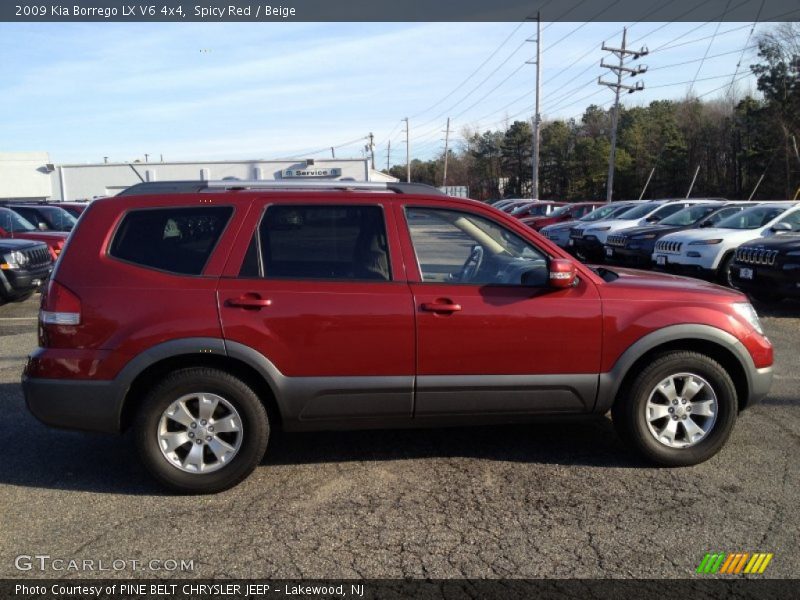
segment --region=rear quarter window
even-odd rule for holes
[[[200,275],[213,251],[233,212],[232,207],[193,207],[189,208],[173,208],[132,210],[125,215],[116,232],[109,250],[109,256],[141,266],[184,275]]]

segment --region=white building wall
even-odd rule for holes
[[[52,180],[49,163],[49,155],[45,152],[0,152],[0,199],[45,199],[52,196]]]
[[[216,162],[189,162],[135,163],[131,166],[124,163],[79,165],[56,165],[56,170],[51,174],[52,190],[52,200],[90,199],[99,196],[109,196],[141,181],[136,172],[146,181],[193,180],[221,180],[227,178],[273,180],[281,179],[282,171],[289,169],[306,169],[306,161],[220,161]],[[395,179],[370,169],[368,159],[316,159],[310,168],[319,170],[336,168],[341,170],[340,176],[332,177],[313,177],[308,179],[318,180],[350,178],[357,181],[397,181]]]

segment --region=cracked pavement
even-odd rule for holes
[[[625,450],[607,419],[526,426],[400,431],[281,434],[274,436],[262,465],[237,488],[215,496],[185,497],[165,495],[143,472],[128,438],[57,431],[40,425],[26,410],[18,382],[26,354],[35,347],[36,300],[0,307],[0,432],[4,457],[0,465],[0,577],[77,577],[444,578],[634,577],[673,578],[690,577],[706,552],[774,552],[766,577],[800,577],[797,506],[800,495],[800,302],[759,310],[776,350],[776,376],[771,395],[764,403],[742,414],[726,447],[714,459],[693,468],[657,469],[643,464]],[[54,558],[105,560],[193,559],[192,572],[144,571],[94,572],[16,571],[13,558],[21,554],[47,554]]]

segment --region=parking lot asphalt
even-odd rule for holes
[[[771,395],[762,404],[742,414],[727,446],[712,460],[692,468],[656,469],[641,463],[620,444],[608,420],[522,426],[380,432],[285,434],[274,438],[261,467],[238,487],[215,496],[185,497],[165,495],[142,470],[129,438],[64,432],[42,426],[26,411],[19,383],[26,354],[35,347],[37,299],[0,307],[0,514],[0,577],[273,577],[278,578],[425,577],[434,578],[643,577],[690,578],[706,552],[774,552],[764,577],[800,577],[800,521],[797,517],[800,476],[800,302],[759,310],[776,350],[776,377]],[[49,555],[51,559],[92,560],[94,571],[16,569],[18,555]],[[132,562],[193,560],[192,571],[133,570]],[[123,570],[99,572],[99,560],[108,568],[114,561],[126,561]]]

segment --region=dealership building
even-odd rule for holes
[[[398,180],[371,168],[367,158],[354,159],[249,160],[227,161],[196,161],[75,164],[55,164],[50,162],[48,153],[43,152],[0,153],[0,200],[84,200],[104,196],[112,196],[130,186],[143,181],[196,180],[218,180],[229,179],[252,180],[343,180],[393,182]]]

